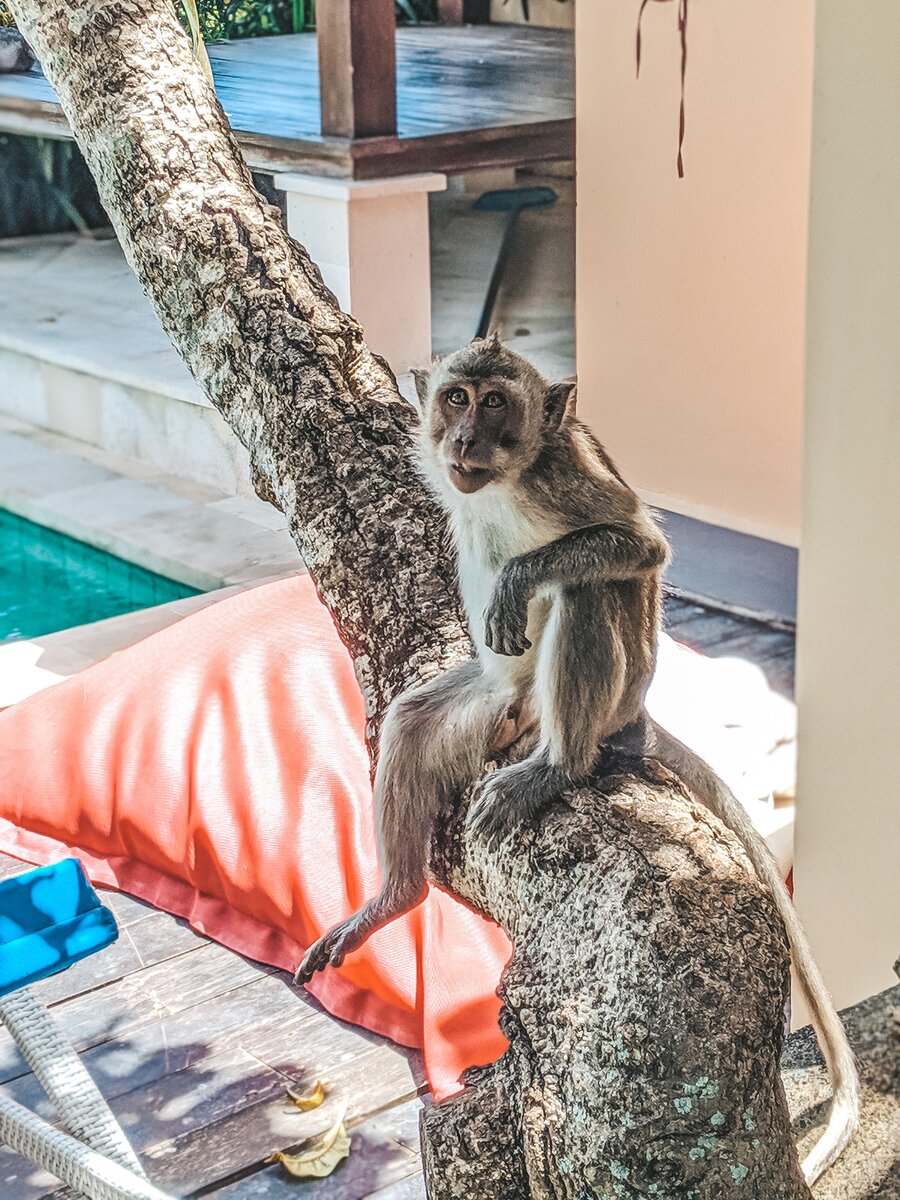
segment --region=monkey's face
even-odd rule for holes
[[[422,402],[428,454],[436,468],[463,494],[473,494],[494,483],[514,477],[536,460],[546,436],[545,402],[549,385],[527,361],[492,338],[478,341],[438,363],[429,375],[416,376]]]
[[[479,382],[459,379],[439,388],[431,406],[432,436],[438,445],[443,466],[456,489],[465,494],[473,493],[506,474],[521,442],[522,412],[510,388],[502,380]]]

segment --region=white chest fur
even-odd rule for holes
[[[510,658],[494,654],[484,645],[484,615],[493,595],[496,582],[502,568],[509,560],[544,545],[558,537],[560,533],[513,503],[508,493],[501,486],[491,485],[470,496],[460,495],[451,512],[451,523],[457,550],[460,587],[472,637],[486,670],[516,678],[529,671],[549,605],[546,596],[536,596],[529,609],[528,637],[533,643],[532,651],[521,658]]]

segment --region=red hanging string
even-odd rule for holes
[[[677,154],[677,171],[679,179],[684,177],[683,149],[685,134],[685,89],[687,61],[688,0],[678,0],[678,25],[681,47],[681,70],[678,149]],[[636,73],[639,78],[641,62],[642,36],[641,24],[644,11],[650,0],[641,0],[636,29]],[[655,0],[664,3],[670,0]]]
[[[683,146],[685,134],[685,87],[687,64],[687,40],[688,0],[679,0],[679,8],[678,23],[681,45],[681,70],[680,93],[679,128],[679,139],[677,161],[678,178],[684,178],[683,151]]]

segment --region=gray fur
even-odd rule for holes
[[[621,476],[603,448],[575,416],[573,385],[551,385],[527,362],[492,337],[474,342],[415,377],[422,406],[418,450],[422,474],[446,510],[457,553],[460,584],[478,659],[394,700],[384,727],[374,786],[384,884],[378,897],[310,948],[296,976],[301,982],[329,963],[337,964],[376,928],[417,904],[426,891],[427,850],[437,812],[478,777],[507,711],[518,711],[522,726],[536,725],[537,741],[529,755],[486,776],[466,818],[470,832],[493,844],[520,821],[533,821],[566,787],[588,778],[602,742],[613,741],[662,761],[738,836],[777,905],[833,1078],[835,1097],[829,1129],[803,1167],[812,1180],[836,1158],[855,1128],[858,1087],[852,1053],[777,869],[739,802],[705,762],[648,718],[643,699],[654,669],[660,616],[660,580],[669,549],[651,514]]]
[[[478,777],[509,709],[520,713],[519,727],[537,726],[533,754],[489,776],[468,818],[472,829],[493,841],[516,820],[531,819],[566,786],[588,775],[601,742],[638,717],[654,663],[659,612],[659,572],[667,557],[667,545],[649,513],[574,412],[575,383],[549,384],[533,366],[490,336],[414,374],[422,409],[418,446],[420,469],[447,510],[478,659],[394,700],[384,726],[375,781],[375,807],[384,884],[379,897],[315,944],[296,975],[300,981],[354,949],[374,928],[418,903],[426,887],[426,852],[436,813]],[[487,484],[454,483],[450,469],[456,461],[491,474]],[[466,387],[471,403],[456,406],[450,398]],[[485,399],[501,392],[504,409],[490,408]]]

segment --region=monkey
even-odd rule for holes
[[[29,71],[36,60],[30,45],[16,28],[0,26],[0,73],[24,73]]]
[[[492,335],[446,357],[415,376],[421,411],[413,448],[419,471],[446,514],[456,553],[460,589],[476,657],[397,696],[384,717],[374,779],[374,798],[383,884],[379,895],[309,948],[294,978],[301,984],[329,964],[337,966],[377,929],[418,904],[427,892],[427,855],[434,823],[441,810],[481,777],[486,759],[519,740],[527,754],[491,772],[478,786],[466,817],[467,834],[493,845],[517,824],[534,822],[549,803],[589,777],[603,743],[658,760],[736,834],[784,921],[795,970],[811,1012],[832,1082],[833,1102],[827,1129],[802,1165],[810,1183],[837,1159],[858,1125],[858,1079],[851,1049],[774,860],[736,796],[703,760],[650,717],[643,703],[654,670],[661,619],[661,581],[670,548],[653,514],[628,484],[591,430],[575,416],[575,381],[551,385],[530,363]]]

